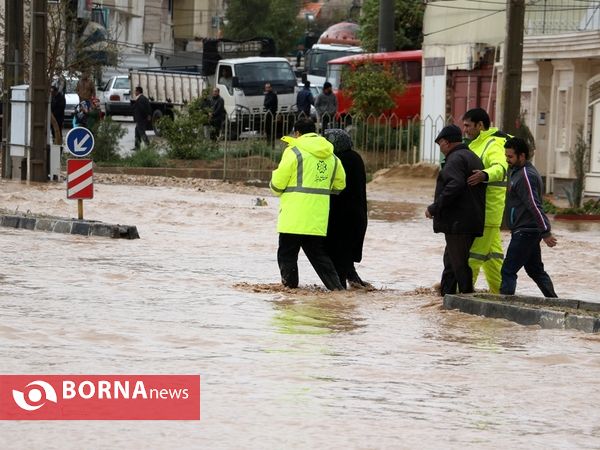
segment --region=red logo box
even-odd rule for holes
[[[200,420],[200,375],[0,375],[0,420]]]

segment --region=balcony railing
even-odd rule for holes
[[[569,33],[583,31],[596,31],[600,30],[600,1],[594,0],[531,0],[526,3],[525,26],[525,35],[531,36],[540,35],[547,35]]]

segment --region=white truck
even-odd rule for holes
[[[326,80],[327,64],[331,60],[346,56],[363,53],[365,51],[360,47],[341,44],[324,44],[316,43],[307,52],[304,58],[306,74],[303,76],[314,86],[322,87]]]
[[[153,110],[153,122],[164,114],[173,116],[173,109],[179,107],[200,96],[205,89],[219,88],[231,126],[229,132],[234,137],[244,131],[260,129],[260,121],[264,119],[264,83],[270,83],[278,96],[278,113],[284,115],[293,114],[297,89],[297,81],[291,65],[286,58],[274,57],[248,57],[220,60],[217,65],[215,75],[206,76],[199,73],[179,70],[172,68],[160,69],[131,69],[129,73],[131,93],[137,85],[142,87],[145,95],[150,99]]]

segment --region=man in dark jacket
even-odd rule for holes
[[[65,97],[63,93],[59,91],[58,87],[53,85],[51,88],[51,113],[54,117],[56,121],[58,128],[58,132],[60,139],[58,139],[58,143],[62,142],[62,130],[64,119],[64,112],[66,104]],[[54,127],[51,127],[53,139],[55,143],[57,141]]]
[[[435,140],[445,157],[445,163],[437,178],[434,201],[426,210],[426,217],[433,218],[433,228],[435,233],[445,233],[446,246],[443,260],[444,266],[441,282],[441,296],[456,293],[457,286],[461,293],[473,293],[473,283],[472,272],[468,262],[470,249],[475,237],[482,235],[485,217],[485,184],[481,183],[474,186],[468,186],[467,180],[475,170],[483,170],[482,162],[462,141],[462,131],[455,125],[448,125],[442,129]]]
[[[351,137],[344,129],[329,129],[324,131],[324,135],[333,145],[335,154],[339,159],[346,173],[346,188],[338,195],[331,195],[328,227],[326,239],[326,249],[334,264],[342,285],[346,288],[346,280],[354,287],[365,287],[369,285],[360,279],[353,264],[362,260],[362,252],[367,223],[366,172],[362,158],[353,148]]]
[[[219,88],[214,88],[213,90],[211,102],[212,109],[210,117],[210,124],[212,128],[211,139],[216,140],[220,134],[223,123],[225,121],[226,115],[225,107],[223,98],[220,96],[220,92]]]
[[[306,81],[303,88],[298,92],[296,100],[297,111],[299,118],[310,118],[310,108],[314,103],[314,99],[312,93],[310,89],[310,82]]]
[[[269,142],[273,143],[274,139],[275,131],[274,127],[276,114],[278,109],[278,98],[276,93],[274,92],[270,83],[266,83],[265,86],[264,109],[265,107],[265,131]]]
[[[146,132],[147,127],[151,120],[152,112],[152,108],[147,97],[143,95],[143,90],[141,86],[137,86],[135,89],[135,99],[133,102],[133,113],[134,121],[136,125],[135,130],[135,147],[137,150],[140,146],[142,141],[148,146],[149,142]]]
[[[508,189],[505,211],[511,231],[511,240],[501,269],[502,279],[500,293],[506,295],[514,295],[516,288],[518,271],[524,266],[529,277],[533,279],[545,297],[557,297],[551,279],[544,269],[541,257],[540,240],[544,240],[548,247],[554,247],[557,242],[556,238],[552,235],[549,221],[543,210],[542,202],[543,182],[535,167],[528,161],[529,155],[529,147],[523,139],[517,138],[509,138],[505,144],[506,159],[510,167]]]

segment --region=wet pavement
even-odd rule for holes
[[[79,374],[202,374],[202,421],[193,422],[0,422],[0,448],[303,448],[598,448],[600,444],[600,336],[561,330],[546,330],[444,310],[431,288],[440,275],[444,236],[434,235],[423,211],[433,192],[433,180],[382,180],[369,186],[371,209],[363,262],[357,268],[362,277],[375,285],[376,291],[325,292],[303,255],[300,260],[301,289],[292,291],[278,287],[275,225],[279,202],[263,190],[268,206],[255,206],[256,191],[247,194],[218,188],[152,187],[98,184],[93,201],[85,202],[86,218],[137,225],[141,240],[123,241],[0,228],[0,340],[2,373]],[[573,230],[570,225],[554,222],[560,245],[554,249],[542,249],[546,265],[560,294],[597,302],[600,236],[597,229]],[[76,214],[76,203],[65,199],[64,185],[29,186],[0,182],[0,207],[71,217]],[[524,275],[519,278],[518,292],[537,295],[536,287]]]

